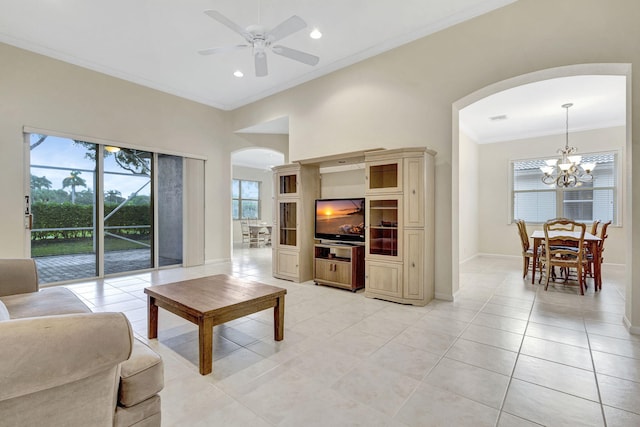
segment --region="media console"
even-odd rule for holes
[[[365,249],[363,245],[340,243],[322,243],[314,245],[314,283],[319,284],[337,287],[350,290],[354,292],[359,289],[364,288],[364,257]]]

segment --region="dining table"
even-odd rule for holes
[[[601,238],[585,231],[584,238],[584,245],[591,252],[593,259],[593,275],[596,291],[601,289],[602,280],[601,277],[601,259],[602,257],[600,252],[601,246]],[[535,277],[538,259],[538,249],[543,243],[545,239],[545,234],[543,230],[535,230],[530,236],[533,240],[533,244],[532,279],[531,283],[535,284]],[[581,232],[576,231],[558,230],[548,231],[550,241],[559,236],[571,236],[576,238],[580,237]]]
[[[265,245],[270,245],[271,241],[272,225],[266,224],[249,224],[250,240],[252,242],[258,242],[259,233],[266,229],[268,233],[265,243]]]

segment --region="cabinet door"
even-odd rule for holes
[[[365,190],[367,194],[398,192],[402,191],[403,170],[402,159],[390,160],[369,161],[365,163]]]
[[[281,171],[276,174],[275,190],[277,193],[278,197],[297,197],[299,192],[300,182],[300,176],[298,171]]]
[[[276,215],[277,245],[283,247],[281,246],[296,248],[298,247],[298,228],[299,206],[298,202],[295,200],[279,200],[277,206]]]
[[[298,278],[299,266],[299,252],[283,251],[278,251],[277,256],[277,274],[288,276],[294,278]]]
[[[315,259],[315,279],[322,281],[326,281],[351,286],[351,265],[349,262],[319,259]]]
[[[365,243],[367,259],[374,259],[392,261],[398,261],[402,260],[402,235],[401,231],[403,226],[402,209],[403,198],[399,195],[390,195],[388,196],[368,196],[366,199],[366,222],[367,222]]]
[[[365,268],[365,288],[367,293],[372,296],[388,296],[398,298],[402,298],[402,265],[395,263],[388,263],[368,261]]]
[[[404,167],[405,181],[405,188],[403,193],[405,202],[404,211],[404,227],[423,227],[425,220],[425,209],[424,205],[425,191],[425,182],[424,161],[424,157],[410,157],[405,159]]]
[[[405,282],[404,284],[403,295],[404,299],[420,300],[424,299],[425,293],[425,277],[424,273],[425,245],[424,237],[425,235],[423,230],[406,230],[404,238],[405,245],[404,278]]]

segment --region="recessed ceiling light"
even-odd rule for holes
[[[489,120],[494,121],[498,121],[505,120],[508,118],[506,114],[501,114],[503,115],[498,115],[490,117],[489,116]]]
[[[310,34],[310,37],[314,39],[319,39],[322,37],[322,33],[316,28],[314,28]]]
[[[233,74],[234,76],[238,78],[242,78],[244,75],[242,71],[238,70],[236,70]]]

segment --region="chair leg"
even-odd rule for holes
[[[527,275],[527,274],[529,267],[529,257],[523,257],[524,268],[523,269],[523,277],[524,279]]]
[[[581,266],[578,266],[577,269],[577,274],[579,282],[580,287],[580,291],[581,295],[584,295],[584,279]]]
[[[545,277],[545,292],[548,288],[549,280],[550,269],[550,267],[549,263],[546,263],[545,268],[546,272]]]

